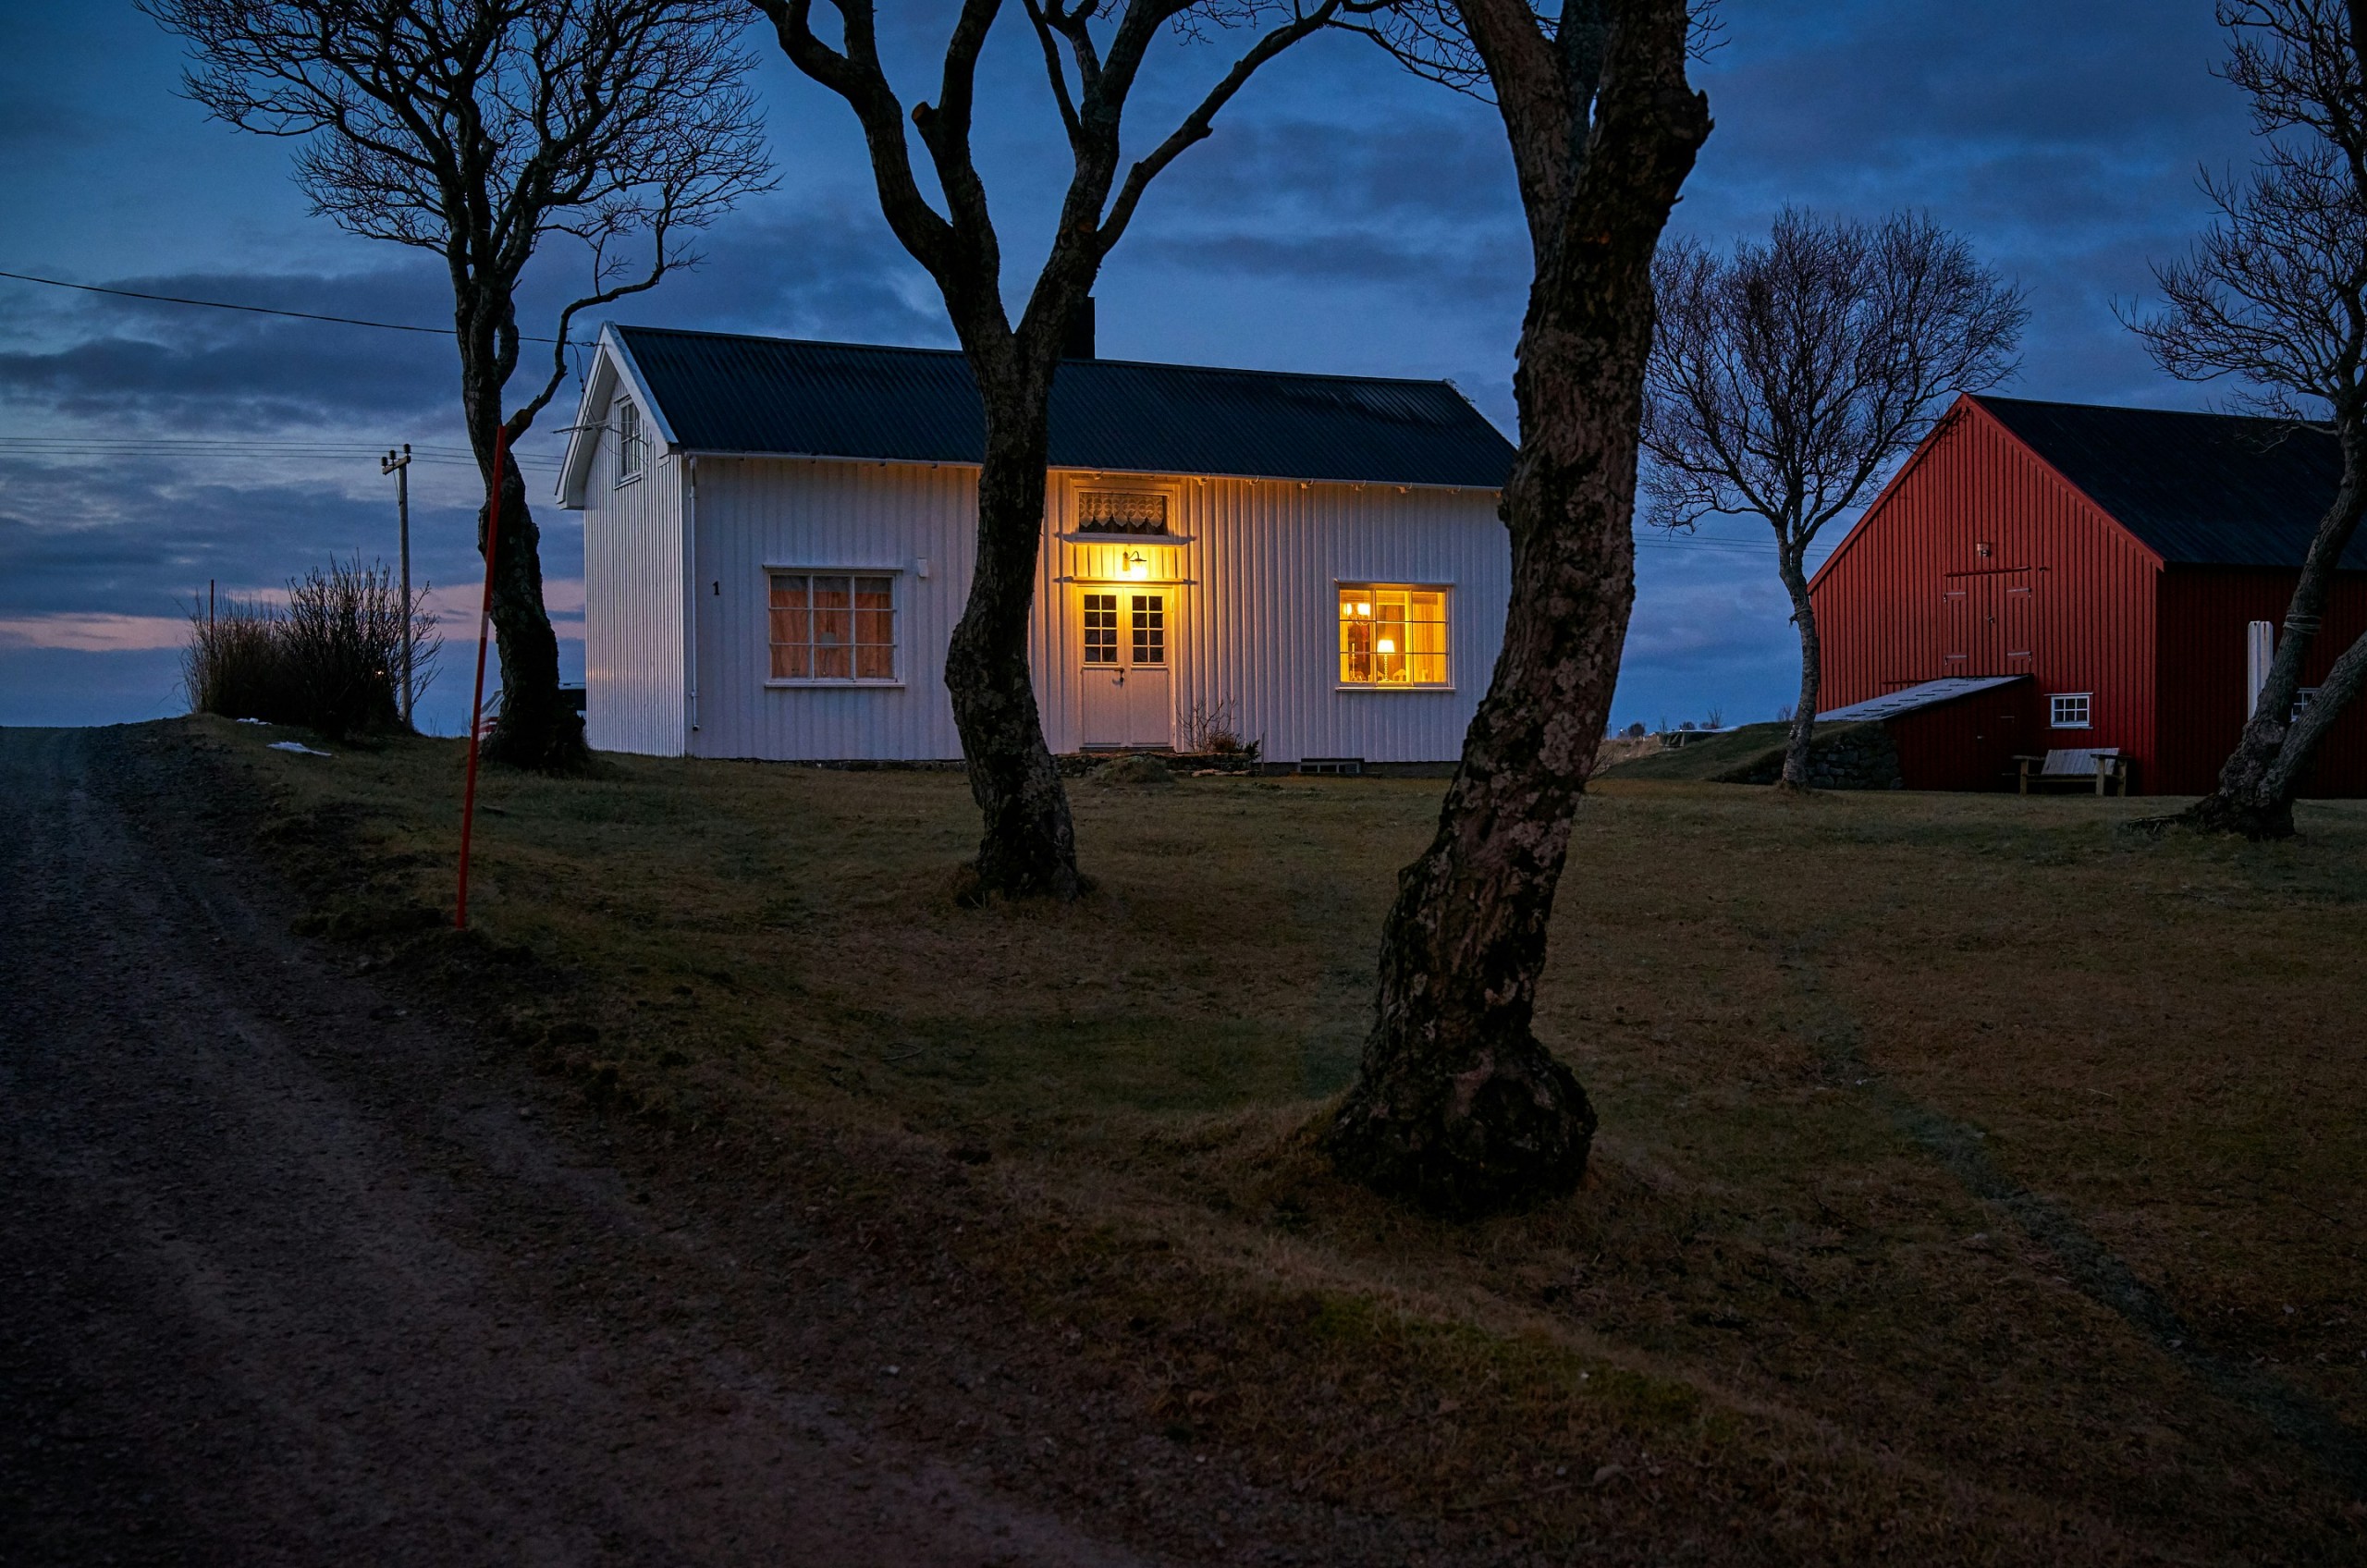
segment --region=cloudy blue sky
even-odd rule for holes
[[[450,346],[433,337],[111,300],[0,281],[0,724],[107,722],[180,712],[176,647],[192,594],[264,592],[329,557],[393,554],[394,496],[374,457],[392,442],[415,445],[414,558],[466,631],[473,562]],[[1727,0],[1725,44],[1699,72],[1718,124],[1675,221],[1716,244],[1760,229],[1785,202],[1863,216],[1921,208],[2029,289],[2033,311],[2018,395],[2165,406],[2203,406],[2214,394],[2162,378],[2114,318],[2112,304],[2146,296],[2149,261],[2181,251],[2204,217],[2194,171],[2249,156],[2241,101],[2208,71],[2223,48],[2205,0]],[[1509,164],[1490,109],[1401,74],[1369,47],[1342,37],[1306,46],[1266,74],[1155,191],[1099,288],[1101,351],[1115,357],[1451,379],[1509,430],[1511,361],[1526,275]],[[291,187],[287,143],[232,134],[177,94],[178,45],[126,3],[0,1],[1,270],[168,293],[435,325],[449,308],[425,257],[338,234]],[[768,36],[750,31],[780,184],[711,232],[706,266],[619,309],[625,321],[935,346],[951,340],[935,297],[881,226],[846,111],[788,70]],[[1734,521],[1690,539],[1647,541],[1616,721],[1771,717],[1796,681],[1797,655],[1761,525]],[[1029,252],[1055,195],[1061,149],[1027,41],[1007,24],[989,57],[987,168],[1012,254]],[[546,570],[569,668],[581,668],[581,536],[570,515],[542,508]],[[915,84],[950,7],[886,0],[892,41]],[[1145,128],[1219,67],[1217,49],[1177,47],[1159,60],[1161,92],[1139,104]],[[448,733],[464,721],[464,661],[452,657],[422,717]],[[554,251],[542,287],[560,288],[581,263]],[[537,496],[546,494],[553,442],[533,443]]]

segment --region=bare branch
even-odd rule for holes
[[[735,0],[142,0],[142,8],[191,46],[187,92],[234,128],[300,140],[295,175],[317,211],[350,232],[435,251],[450,276],[464,416],[486,484],[509,496],[491,587],[504,676],[504,703],[488,753],[539,768],[570,770],[585,760],[581,722],[559,704],[556,643],[543,602],[541,562],[516,460],[497,461],[501,435],[521,436],[561,386],[576,314],[649,287],[694,258],[674,242],[768,182],[756,107],[742,83],[750,62],[734,43],[745,15]],[[522,348],[515,301],[522,275],[555,235],[583,243],[591,263],[591,288],[560,312],[551,374],[523,405],[504,415],[504,398]]]
[[[1711,513],[1755,513],[1769,521],[1787,559],[1798,561],[1824,524],[1852,507],[1924,435],[1954,393],[1987,389],[2014,373],[2014,346],[2029,314],[2018,291],[1977,263],[1967,245],[1920,217],[1899,214],[1873,227],[1785,210],[1764,244],[1744,243],[1724,260],[1692,243],[1665,246],[1654,264],[1659,325],[1646,384],[1645,447],[1652,459],[1644,482],[1655,522],[1683,528]]]
[[[1105,255],[1122,235],[1150,182],[1188,148],[1211,135],[1215,117],[1258,69],[1292,45],[1331,24],[1341,11],[1359,9],[1351,0],[1325,0],[1282,27],[1263,34],[1157,148],[1133,165],[1099,228],[1098,244]]]

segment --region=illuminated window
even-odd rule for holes
[[[1372,584],[1342,586],[1339,590],[1340,680],[1343,685],[1390,687],[1437,687],[1448,684],[1448,594],[1445,589]]]
[[[893,681],[896,678],[894,583],[889,575],[771,573],[768,612],[772,680],[828,682]]]
[[[2086,729],[2091,727],[2091,695],[2087,693],[2058,693],[2050,696],[2051,727],[2058,729]]]
[[[1084,595],[1084,662],[1087,665],[1114,665],[1119,662],[1118,596],[1115,593],[1088,593]]]
[[[1132,662],[1137,666],[1160,666],[1166,663],[1165,653],[1164,594],[1131,594]]]
[[[619,400],[619,439],[617,459],[617,484],[620,485],[642,475],[644,462],[645,444],[637,406],[629,400]]]
[[[1137,535],[1168,533],[1168,496],[1159,492],[1087,490],[1078,493],[1077,527],[1081,532]]]

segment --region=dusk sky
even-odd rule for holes
[[[451,346],[434,337],[110,299],[0,280],[0,724],[100,724],[183,712],[177,660],[193,593],[256,594],[334,556],[394,556],[394,492],[374,454],[412,442],[414,562],[436,586],[455,643],[421,718],[447,733],[463,729],[476,567]],[[2209,72],[2224,48],[2208,0],[1727,0],[1725,43],[1698,73],[1717,124],[1674,222],[1716,245],[1762,230],[1784,202],[1865,217],[1919,208],[2028,289],[2033,312],[2014,395],[2166,407],[2202,407],[2226,392],[2167,381],[2115,319],[2113,305],[2149,298],[2149,262],[2181,252],[2206,217],[2195,174],[2250,157],[2243,100]],[[1100,351],[1142,360],[1452,379],[1509,434],[1511,361],[1527,275],[1509,159],[1491,108],[1406,76],[1367,43],[1321,39],[1269,70],[1153,192],[1098,287]],[[290,183],[290,144],[231,132],[177,94],[180,45],[127,4],[0,4],[11,46],[0,58],[0,269],[95,284],[435,326],[449,322],[449,298],[431,257],[339,234]],[[613,311],[618,321],[869,342],[950,345],[942,307],[880,222],[849,113],[790,70],[767,31],[749,30],[780,182],[710,232],[707,264]],[[1764,524],[1733,519],[1691,539],[1647,539],[1615,722],[1771,718],[1797,682],[1797,657]],[[992,47],[981,132],[1015,288],[1024,287],[1064,158],[1033,47],[1013,6]],[[539,434],[527,450],[565,668],[581,670],[582,530],[547,502],[556,440]],[[1165,52],[1134,124],[1150,135],[1239,45],[1224,35]],[[951,7],[888,3],[911,101]],[[580,272],[580,257],[553,247],[543,284],[552,293]],[[545,432],[568,423],[571,387],[543,418]]]

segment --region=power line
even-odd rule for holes
[[[84,292],[151,301],[224,310],[307,321],[445,337],[455,336],[455,329],[392,323],[175,296],[72,282],[0,270],[0,277]],[[560,339],[522,335],[520,341],[555,345]]]

